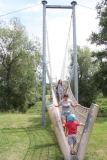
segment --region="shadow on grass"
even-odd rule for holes
[[[52,159],[58,160],[62,160],[62,155],[60,154],[60,150],[57,142],[55,134],[51,126],[51,123],[49,118],[47,115],[46,119],[47,117],[47,123],[45,127],[42,127],[41,122],[41,117],[37,118],[38,117],[29,118],[29,122],[32,122],[30,126],[26,129],[26,132],[29,138],[29,146],[26,153],[24,158],[22,159],[25,160],[29,160],[29,156],[30,158],[30,160],[37,159],[37,160],[41,160],[45,159],[50,160],[52,155],[53,155],[53,157]],[[36,129],[32,130],[32,128],[33,127]],[[35,156],[36,154],[36,158]]]
[[[26,152],[23,156],[23,160],[52,160],[62,160],[62,156],[60,152],[60,151],[55,134],[52,127],[50,120],[48,116],[46,116],[47,122],[46,126],[44,127],[43,128],[41,122],[43,121],[41,120],[41,116],[39,117],[30,117],[28,121],[30,122],[30,124],[29,126],[24,128],[25,127],[15,128],[6,128],[0,129],[0,134],[5,134],[12,133],[25,132],[29,140]]]
[[[56,143],[52,144],[54,143],[47,143],[49,144],[39,145],[34,146],[35,149],[40,149],[43,148],[41,149],[45,148],[52,147],[58,144]],[[32,146],[32,148],[33,148],[33,147]]]

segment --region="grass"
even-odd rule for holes
[[[85,158],[85,160],[107,160],[107,135],[106,137],[107,133],[107,117],[97,117],[96,123],[95,123],[94,127],[89,143],[87,151]]]
[[[27,114],[10,114],[12,113],[6,114],[4,113],[0,114],[0,160],[61,160],[63,159],[58,145],[56,137],[54,132],[49,118],[47,114],[46,117],[46,127],[43,128],[41,125],[41,114],[40,103],[36,103],[38,104],[34,107],[30,109],[30,114],[28,111]],[[107,130],[107,117],[98,117],[94,126],[94,127],[90,140],[86,154],[85,159],[83,160],[107,160]]]
[[[62,159],[59,148],[57,142],[56,137],[53,131],[52,127],[50,123],[50,121],[49,119],[47,125],[44,129],[41,125],[41,116],[39,115],[17,114],[1,114],[0,117],[0,160],[49,160],[47,159],[52,160],[56,159],[58,160]],[[47,118],[48,120],[48,115]]]

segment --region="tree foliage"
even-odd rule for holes
[[[97,89],[101,91],[102,92],[104,97],[106,97],[107,95],[107,62],[105,62],[101,64],[100,67],[99,71],[94,74],[94,79]]]
[[[99,16],[97,16],[99,19],[99,29],[98,33],[96,32],[92,32],[89,38],[90,42],[94,44],[95,42],[95,44],[100,46],[105,45],[106,47],[107,43],[107,5],[105,1],[104,0],[100,2],[99,2],[96,7],[97,11],[97,15]],[[94,78],[98,90],[102,91],[103,95],[106,96],[107,96],[107,85],[106,87],[107,81],[107,50],[105,46],[103,49],[96,52],[93,52],[92,56],[95,58],[95,62],[99,63],[100,66],[98,71],[99,72],[95,73]]]
[[[30,40],[27,34],[25,27],[21,24],[19,19],[18,18],[14,18],[10,20],[9,24],[4,23],[6,22],[1,22],[0,25],[0,109],[8,110],[11,109],[15,109],[24,110],[24,108],[35,102],[36,99],[40,98],[41,91],[40,78],[40,68],[41,56],[40,52],[41,48],[39,40],[37,38]]]
[[[96,99],[97,93],[95,84],[93,80],[93,76],[96,71],[98,67],[98,65],[94,63],[93,64],[93,59],[91,57],[91,52],[89,48],[85,46],[82,49],[79,45],[77,48],[78,56],[78,89],[79,99],[79,103],[85,106],[89,107],[92,102]]]

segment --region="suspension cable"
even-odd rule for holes
[[[38,3],[40,4],[37,4],[24,8],[10,12],[2,15],[0,15],[0,17],[6,16],[10,14],[11,14],[25,10],[39,5],[42,3]]]
[[[66,55],[68,47],[68,43],[70,38],[71,26],[72,14],[71,16],[69,28],[67,40],[65,52],[63,63],[61,74],[61,75],[60,79],[63,80],[64,80],[65,69],[66,61]]]
[[[47,21],[46,22],[46,28],[47,40],[47,45],[48,57],[50,70],[50,76],[52,80],[52,73],[51,60],[50,53],[49,40],[48,32]]]

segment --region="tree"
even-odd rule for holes
[[[107,97],[107,62],[100,64],[100,68],[99,71],[94,74],[94,81],[98,90],[100,90],[103,94],[104,97]]]
[[[98,65],[94,64],[92,59],[91,56],[91,52],[89,48],[85,46],[82,49],[79,45],[77,48],[78,56],[78,73],[79,71],[78,78],[78,87],[79,85],[78,89],[79,99],[79,103],[85,106],[89,107],[92,102],[96,99],[97,94],[96,87],[93,80],[93,75],[96,71],[98,67]]]
[[[98,34],[97,32],[92,32],[89,38],[89,40],[93,45],[94,43],[99,46],[105,45],[106,42],[107,44],[107,4],[105,3],[106,1],[102,0],[104,1],[99,2],[96,7],[97,13],[99,20],[99,30]],[[107,52],[106,48],[103,48],[103,49],[96,52],[93,52],[92,56],[95,58],[95,62],[99,63],[100,66],[98,72],[94,74],[94,79],[96,83],[97,89],[103,93],[103,95],[107,97],[107,84],[106,86],[107,82],[107,59],[106,61],[107,56]]]
[[[39,79],[40,73],[40,68],[41,56],[40,52],[41,48],[39,40],[37,38],[35,39],[29,40],[27,33],[24,26],[21,24],[19,19],[17,18],[12,18],[14,19],[10,20],[9,24],[4,23],[6,22],[1,22],[0,31],[0,91],[1,89],[0,96],[0,108],[6,110],[12,109],[16,109],[23,110],[25,106],[27,106],[31,103],[33,103],[35,98],[40,98],[39,90],[40,88],[40,83]]]

